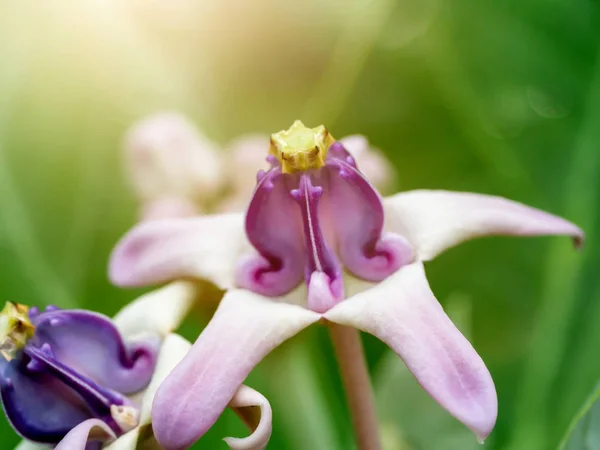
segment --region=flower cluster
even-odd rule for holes
[[[493,430],[497,413],[497,398],[492,378],[477,352],[446,315],[428,285],[423,263],[467,239],[489,235],[568,235],[580,246],[584,233],[569,221],[506,199],[478,194],[441,191],[413,191],[382,198],[370,178],[381,188],[393,178],[384,159],[359,136],[336,141],[325,127],[307,128],[299,121],[268,139],[259,136],[237,142],[223,156],[183,118],[168,113],[147,119],[130,131],[126,146],[132,182],[142,202],[142,220],[118,243],[110,260],[110,280],[123,287],[171,283],[124,308],[113,320],[88,311],[65,311],[50,307],[42,312],[9,303],[0,316],[2,331],[0,373],[2,403],[12,426],[27,440],[63,448],[93,448],[132,449],[144,439],[169,450],[186,449],[205,434],[227,406],[240,409],[254,434],[242,440],[227,439],[231,449],[264,449],[271,433],[271,410],[266,398],[242,384],[254,367],[277,346],[313,323],[329,323],[355,328],[376,336],[396,352],[419,382],[439,404],[483,439]],[[193,346],[172,332],[202,292],[199,287],[208,281],[224,292],[216,312]]]

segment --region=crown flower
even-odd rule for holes
[[[267,158],[271,168],[258,173],[256,187],[245,214],[228,214],[185,219],[156,220],[137,225],[119,242],[111,258],[110,275],[114,283],[125,286],[138,286],[186,278],[208,280],[227,291],[214,316],[188,354],[166,379],[154,399],[153,420],[157,440],[168,450],[184,449],[209,429],[252,369],[273,349],[316,321],[355,328],[377,336],[399,355],[424,389],[444,408],[473,431],[482,440],[493,430],[497,413],[497,399],[492,377],[474,348],[448,318],[429,287],[423,265],[447,249],[469,239],[489,235],[568,235],[579,245],[584,238],[581,229],[566,220],[507,199],[479,194],[423,190],[400,193],[383,199],[359,169],[355,159],[341,141],[335,141],[324,127],[308,128],[296,121],[290,129],[272,135]],[[188,401],[184,406],[170,400],[185,394]],[[208,359],[216,364],[206,368]]]

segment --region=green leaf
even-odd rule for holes
[[[575,417],[560,445],[560,450],[591,450],[600,449],[600,382],[591,396],[583,407]]]

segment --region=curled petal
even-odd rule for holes
[[[228,405],[235,411],[249,427],[252,431],[251,435],[245,438],[233,438],[229,437],[224,439],[232,450],[263,450],[269,441],[272,430],[272,412],[271,407],[267,399],[261,394],[253,389],[246,386],[242,385]]]
[[[497,414],[497,397],[492,379],[482,360],[471,345],[450,320],[431,292],[421,263],[414,263],[405,267],[375,287],[360,293],[339,304],[324,315],[327,320],[344,325],[352,326],[374,335],[390,346],[402,359],[424,389],[443,407],[473,431],[480,439],[484,439],[493,429]]]
[[[109,277],[114,284],[122,286],[140,286],[165,282],[183,278],[205,279],[224,289],[234,287],[234,268],[240,255],[250,249],[243,230],[243,214],[226,214],[188,219],[170,219],[143,222],[135,227],[121,239],[114,250],[110,260]]]
[[[319,320],[321,316],[299,306],[281,303],[276,299],[269,299],[244,290],[232,290],[225,295],[214,316],[184,359],[163,382],[155,396],[152,414],[152,421],[155,434],[160,444],[168,450],[177,450],[186,448],[196,441],[211,427],[233,397],[251,370],[273,349],[309,325]]]
[[[508,235],[525,236],[548,235],[566,235],[572,238],[576,246],[581,245],[585,236],[582,230],[570,222],[561,218],[531,207],[499,197],[471,193],[419,190],[399,194],[385,199],[386,228],[407,238],[416,249],[417,258],[421,260],[431,260],[446,249],[454,246],[468,239],[491,235]]]
[[[55,448],[55,450],[86,450],[86,444],[94,442],[106,442],[114,439],[115,435],[105,423],[96,419],[91,419],[83,422],[72,429],[58,444]]]
[[[159,339],[155,336],[150,336],[135,343],[126,344],[111,320],[100,314],[82,310],[52,310],[35,317],[34,322],[36,329],[32,345],[50,348],[55,359],[74,370],[90,378],[103,387],[125,394],[137,392],[148,384],[153,372],[158,351]]]
[[[0,379],[0,389],[3,408],[7,418],[15,430],[22,436],[29,440],[37,442],[57,442],[75,427],[93,416],[83,403],[70,389],[50,375],[42,373],[35,377],[30,376],[24,364],[20,364],[18,360],[12,360],[10,364],[6,366]]]
[[[332,156],[327,162],[330,175],[327,200],[327,207],[336,235],[338,252],[345,267],[358,277],[372,281],[381,281],[402,266],[411,262],[413,256],[410,244],[403,238],[392,234],[382,235],[384,223],[384,211],[379,194],[352,164],[352,158],[346,155],[346,160]],[[335,143],[329,153],[343,155],[344,148]]]
[[[239,286],[267,296],[277,296],[285,294],[298,285],[303,280],[305,255],[303,232],[301,227],[302,221],[298,205],[293,201],[287,181],[291,176],[283,175],[278,168],[258,176],[261,177],[248,208],[245,225],[246,233],[250,242],[259,253],[251,259],[245,259],[238,266],[236,280]]]
[[[121,334],[125,338],[149,334],[156,334],[164,337],[177,328],[192,307],[198,294],[198,286],[191,282],[180,281],[172,283],[164,287],[143,295],[127,305],[114,316],[113,322]]]

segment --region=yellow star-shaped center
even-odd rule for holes
[[[272,134],[269,153],[277,157],[281,164],[283,173],[294,173],[319,168],[324,166],[326,156],[330,146],[335,140],[323,125],[313,128],[307,128],[301,121],[297,120],[293,124],[288,130],[283,130],[277,133]]]

